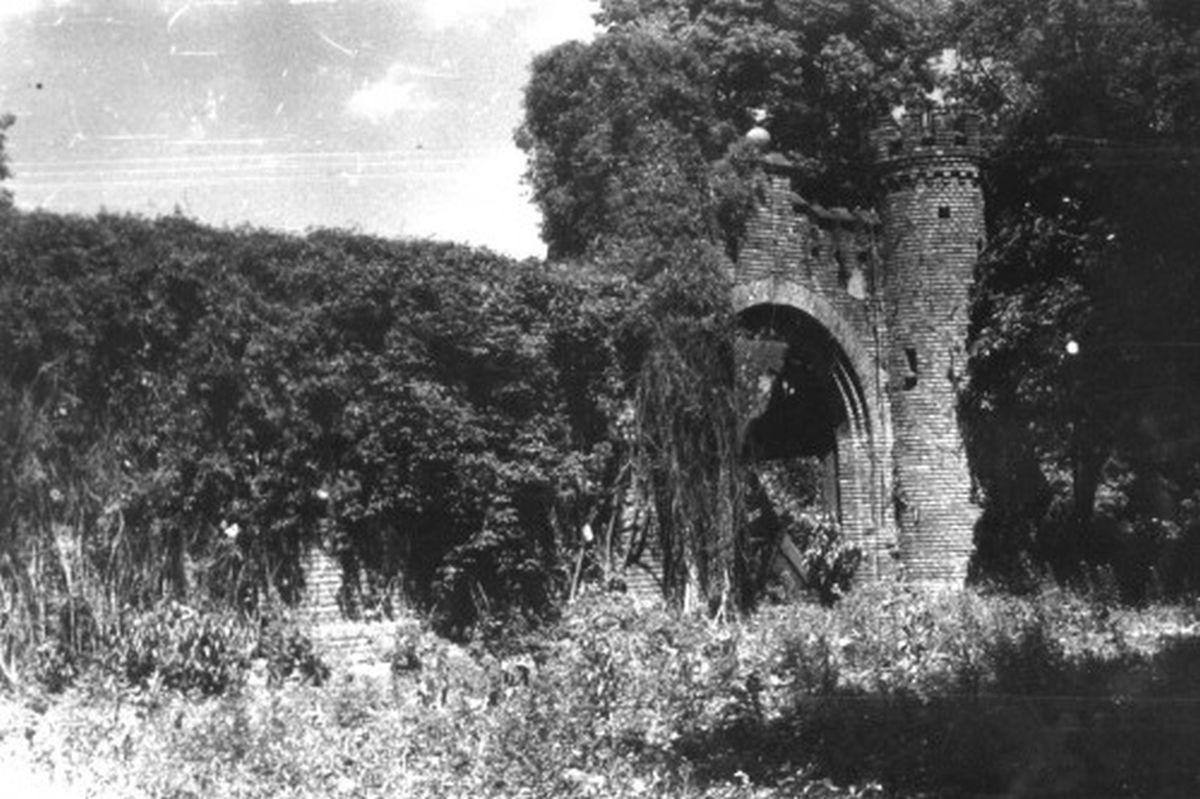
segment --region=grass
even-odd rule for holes
[[[802,605],[767,608],[748,619],[722,624],[637,609],[617,598],[585,597],[551,628],[504,643],[504,650],[454,646],[425,631],[397,642],[396,668],[335,675],[325,686],[239,684],[221,696],[200,699],[150,682],[137,690],[94,673],[60,695],[14,694],[0,704],[0,769],[46,781],[63,794],[130,797],[489,796],[849,797],[854,796],[1200,796],[1200,627],[1191,605],[1126,610],[1052,591],[1030,600],[965,592],[930,592],[894,587],[862,588],[832,610]]]

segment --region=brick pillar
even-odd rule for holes
[[[338,601],[338,595],[342,586],[343,572],[341,564],[319,547],[313,547],[304,556],[305,591],[301,609],[312,623],[325,623],[341,621],[342,615]]]
[[[909,581],[963,583],[973,548],[974,525],[979,513],[971,500],[971,480],[957,415],[958,391],[966,376],[966,343],[970,288],[984,233],[984,205],[978,177],[982,150],[977,116],[939,112],[909,114],[900,124],[877,130],[872,139],[882,170],[882,203],[885,310],[889,338],[887,356],[893,429],[894,487],[902,574]]]

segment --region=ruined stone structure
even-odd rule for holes
[[[977,115],[941,109],[908,114],[876,130],[871,142],[879,170],[880,204],[875,210],[826,209],[792,193],[789,162],[775,153],[762,156],[765,187],[736,259],[734,298],[746,334],[739,347],[747,446],[762,460],[808,457],[819,461],[825,474],[824,504],[865,556],[859,575],[871,579],[895,576],[909,581],[959,583],[965,579],[977,512],[970,499],[970,478],[956,412],[959,387],[965,376],[969,289],[985,231],[980,177],[983,143]]]

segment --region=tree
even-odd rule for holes
[[[743,200],[745,165],[739,162],[741,134],[752,125],[755,111],[768,113],[775,147],[803,167],[802,191],[868,205],[873,189],[865,133],[894,105],[931,87],[927,59],[936,50],[931,33],[935,2],[901,3],[882,0],[830,3],[819,0],[768,1],[605,0],[597,19],[606,31],[591,44],[569,43],[535,58],[525,96],[525,118],[516,138],[529,155],[528,178],[544,217],[543,233],[553,259],[603,250],[602,242],[627,241],[634,250],[650,231],[660,242],[682,237],[715,239],[736,234],[739,216],[729,208]],[[730,169],[744,180],[722,181],[719,165]]]
[[[874,195],[865,135],[893,106],[930,89],[933,83],[927,62],[938,46],[933,34],[939,3],[934,0],[854,0],[842,3],[811,0],[610,0],[602,3],[598,21],[612,32],[649,28],[694,52],[707,69],[716,124],[714,142],[723,151],[731,133],[746,130],[756,109],[768,112],[774,147],[805,169],[799,189],[814,196],[837,197],[844,202],[865,204]]]
[[[1097,564],[1114,570],[1128,596],[1145,592],[1152,569],[1177,588],[1189,579],[1182,550],[1194,536],[1195,518],[1182,501],[1195,491],[1195,438],[1200,425],[1185,398],[1200,385],[1190,343],[1199,339],[1192,308],[1200,296],[1190,265],[1197,198],[1189,165],[1199,130],[1194,99],[1200,89],[1200,64],[1195,15],[1175,2],[1030,3],[1013,0],[999,3],[959,3],[947,19],[947,34],[960,45],[956,95],[991,112],[1002,135],[988,176],[992,247],[982,263],[975,315],[975,352],[969,408],[978,472],[987,507],[980,539],[981,565],[1006,570],[1025,556],[1043,561],[1065,577]]]
[[[670,248],[672,240],[706,238],[711,234],[706,208],[706,165],[714,150],[707,138],[712,119],[701,62],[685,49],[650,32],[634,31],[603,37],[590,46],[572,42],[537,58],[525,96],[526,120],[517,138],[529,154],[534,197],[543,210],[543,238],[548,242],[552,259],[625,250]]]

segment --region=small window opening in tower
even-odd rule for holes
[[[810,254],[813,259],[819,259],[821,256],[821,249],[819,245],[815,245],[810,249]]]
[[[938,207],[938,219],[950,219],[952,215],[951,207],[947,205],[943,205]]]
[[[955,134],[953,140],[955,146],[967,146],[969,141],[966,129],[966,118],[961,116],[955,119],[953,128]]]
[[[903,140],[899,138],[890,141],[888,144],[889,155],[894,156],[901,154],[903,147]]]
[[[844,289],[848,286],[850,276],[848,271],[843,253],[839,250],[834,252],[834,258],[837,265],[837,281],[840,288]]]
[[[918,362],[916,349],[911,347],[906,347],[904,351],[907,364],[908,372],[904,377],[904,389],[912,389],[917,385],[918,379]]]
[[[976,240],[976,247],[977,253],[982,253],[984,249],[984,241],[981,237]]]

